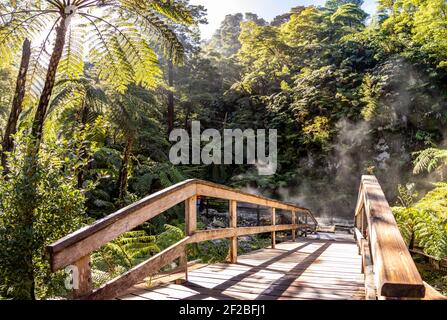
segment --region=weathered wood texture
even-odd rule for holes
[[[196,211],[196,197],[199,195],[244,202],[288,210],[295,210],[309,216],[313,223],[318,224],[310,211],[304,208],[259,196],[250,194],[213,183],[194,179],[185,181],[151,195],[102,219],[67,236],[48,246],[47,251],[50,256],[51,268],[53,272],[73,263],[116,238],[123,233],[131,230],[176,205],[182,202],[186,201],[187,226],[193,234],[196,228],[196,221],[193,216]]]
[[[77,261],[74,264],[77,269],[77,274],[73,276],[77,276],[77,279],[73,279],[77,284],[73,291],[73,298],[78,298],[90,294],[92,291],[92,287],[91,268],[90,255],[83,257]]]
[[[174,206],[195,195],[196,191],[195,180],[189,180],[154,194],[98,221],[67,236],[47,247],[47,250],[50,254],[52,272],[56,271],[72,263],[85,256],[126,232],[129,231]]]
[[[271,236],[271,247],[274,249],[276,245],[276,231],[272,231]],[[275,226],[276,224],[276,209],[274,208],[272,208],[272,226]]]
[[[182,285],[169,284],[148,289],[137,288],[126,293],[126,295],[118,298],[124,300],[174,300],[183,299],[256,300],[279,300],[290,299],[297,300],[324,299],[337,300],[364,299],[364,286],[363,277],[360,271],[361,258],[357,254],[355,241],[345,242],[314,240],[300,238],[297,242],[285,242],[277,244],[275,249],[267,248],[244,255],[239,256],[237,264],[219,264],[211,265],[189,272],[189,282]]]
[[[358,203],[356,209],[356,226],[368,242],[371,251],[373,267],[375,279],[375,285],[378,296],[401,298],[409,297],[416,298],[422,298],[425,294],[425,286],[402,237],[388,203],[382,190],[377,180],[374,176],[363,176],[362,178]]]
[[[317,222],[309,210],[289,204],[246,193],[208,182],[197,180],[188,180],[154,194],[65,237],[47,247],[50,258],[51,268],[53,272],[73,263],[82,265],[82,287],[73,293],[76,298],[91,299],[106,299],[115,295],[119,292],[176,259],[180,257],[180,264],[185,266],[185,280],[188,276],[186,251],[186,244],[190,243],[222,238],[230,238],[230,245],[229,260],[233,263],[237,261],[237,236],[266,232],[272,232],[272,241],[273,248],[275,241],[275,231],[294,230],[300,226],[295,224],[275,226],[275,208],[298,211],[311,218],[316,228]],[[85,263],[89,257],[90,253],[126,232],[131,230],[183,201],[185,205],[185,232],[188,237],[160,253],[92,292],[86,280],[91,278],[90,268]],[[230,200],[230,228],[224,229],[201,231],[197,231],[197,197],[200,195]],[[237,201],[272,207],[273,219],[273,226],[262,227],[237,228]]]
[[[102,300],[114,298],[121,292],[143,280],[174,260],[178,258],[184,258],[187,243],[190,238],[186,238],[152,257],[148,260],[138,265],[126,272],[122,275],[108,282],[90,294],[82,297],[84,300]]]
[[[232,228],[237,229],[237,202],[233,200],[229,200],[229,227]],[[237,236],[233,236],[230,238],[229,251],[229,259],[231,263],[236,263],[237,261],[237,255],[238,243]]]
[[[196,231],[197,227],[197,196],[194,195],[193,197],[189,198],[185,201],[185,221],[186,231],[185,229],[186,235],[192,236]]]
[[[231,228],[219,229],[215,229],[196,231],[192,237],[191,235],[190,243],[194,243],[211,240],[236,237],[263,233],[267,233],[275,231],[286,231],[294,229],[304,228],[307,225],[295,225],[287,224],[285,225],[275,225],[248,227]]]

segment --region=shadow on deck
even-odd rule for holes
[[[245,255],[239,256],[236,264],[229,264],[223,263],[208,265],[199,269],[189,272],[187,282],[182,285],[168,284],[148,289],[133,287],[117,299],[124,300],[259,300],[310,299],[331,300],[344,299],[342,300],[364,299],[364,277],[361,271],[361,257],[358,253],[358,249],[353,239],[329,239],[324,235],[317,235],[319,239],[301,238],[294,242],[286,242],[277,244],[275,249],[270,248],[258,250]]]

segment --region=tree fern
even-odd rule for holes
[[[394,213],[402,234],[407,241],[409,233],[414,232],[417,241],[426,253],[437,258],[443,258],[447,256],[447,183],[438,183],[434,189],[426,194],[421,200],[407,208],[400,207],[392,208]]]
[[[414,169],[414,173],[417,174],[421,173],[425,171],[430,172],[437,171],[441,173],[447,164],[447,150],[443,149],[431,148],[427,149],[413,154],[417,157],[414,162],[415,166]]]

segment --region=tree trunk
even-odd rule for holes
[[[174,96],[173,87],[174,83],[173,76],[174,78],[173,71],[173,64],[172,60],[168,60],[168,80],[170,88],[169,92],[168,93],[168,112],[167,116],[168,120],[168,133],[170,133],[174,128]]]
[[[88,104],[84,99],[83,106],[83,107],[81,111],[81,120],[80,118],[81,126],[81,130],[84,132],[87,124],[89,112]],[[88,165],[84,166],[83,166],[78,169],[77,177],[77,181],[78,189],[80,189],[83,187],[84,181],[85,172],[88,170]],[[87,149],[85,144],[83,141],[80,151],[79,156],[81,160],[86,160],[87,158]]]
[[[410,241],[409,245],[409,249],[411,250],[415,249],[414,248],[415,237],[414,232],[412,232]]]
[[[30,61],[31,53],[31,42],[27,39],[25,39],[22,49],[22,57],[19,71],[16,84],[15,92],[11,108],[2,143],[1,160],[1,164],[3,168],[3,174],[5,175],[9,172],[7,161],[7,153],[12,151],[14,146],[14,142],[12,137],[17,131],[17,123],[20,115],[22,111],[23,102],[25,94],[26,88],[26,79]]]
[[[66,19],[64,16],[56,30],[56,39],[54,49],[49,64],[44,87],[39,101],[33,122],[31,134],[32,138],[36,139],[34,153],[35,151],[36,156],[39,150],[40,141],[42,137],[43,126],[52,93],[55,83],[57,69],[62,56],[65,43],[66,34],[67,30]]]
[[[118,198],[119,200],[123,200],[126,192],[127,191],[128,175],[128,170],[130,157],[133,144],[133,138],[128,138],[126,144],[124,151],[122,162],[119,174],[118,183]]]
[[[44,122],[50,100],[55,83],[57,69],[63,53],[67,28],[66,21],[66,16],[63,16],[56,30],[56,36],[54,48],[50,60],[44,86],[37,108],[32,125],[31,132],[31,140],[27,148],[27,161],[24,166],[23,172],[27,177],[27,183],[28,197],[29,201],[23,209],[23,228],[30,231],[29,237],[33,240],[34,226],[34,211],[36,206],[35,199],[35,191],[37,187],[38,179],[36,175],[40,145],[41,141]],[[28,278],[25,283],[30,283],[29,290],[31,299],[35,299],[34,290],[35,284],[32,254],[26,257],[25,265],[30,269],[27,273]],[[32,240],[29,244],[30,251],[33,252]]]

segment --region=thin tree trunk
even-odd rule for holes
[[[3,174],[5,175],[9,172],[7,161],[7,153],[12,151],[14,146],[14,142],[12,137],[17,131],[17,123],[20,115],[22,111],[23,102],[25,95],[26,83],[26,79],[30,61],[31,53],[31,42],[27,39],[25,39],[22,49],[22,55],[21,62],[16,84],[15,93],[12,104],[2,143],[1,160],[1,164],[3,168]]]
[[[50,61],[43,90],[38,104],[33,123],[31,134],[32,138],[36,139],[35,148],[34,152],[37,154],[39,150],[40,141],[42,137],[43,126],[52,93],[55,83],[57,69],[62,56],[65,43],[67,29],[65,16],[63,17],[59,25],[56,29],[56,39],[54,49]]]
[[[122,162],[119,174],[118,183],[118,198],[119,200],[123,200],[126,192],[127,191],[128,179],[128,171],[131,152],[133,144],[134,139],[131,137],[127,139],[126,145],[124,151]]]
[[[414,248],[415,237],[414,232],[412,232],[410,241],[409,245],[409,249],[411,250],[415,249]]]
[[[168,93],[168,116],[167,114],[168,122],[168,133],[170,133],[174,128],[174,96],[173,87],[174,83],[173,76],[174,78],[173,71],[173,64],[172,60],[168,60],[168,81],[170,88],[169,92]]]
[[[84,131],[86,127],[88,119],[89,111],[88,105],[84,99],[83,106],[83,107],[81,111],[81,130]],[[84,182],[84,177],[86,170],[87,172],[88,165],[84,166],[83,166],[78,169],[77,178],[78,189],[82,189]],[[86,160],[87,156],[87,149],[85,143],[83,142],[81,147],[79,156],[81,160]]]
[[[36,196],[35,191],[38,180],[35,174],[37,169],[38,157],[45,118],[52,93],[55,83],[57,69],[63,53],[67,28],[66,21],[66,16],[63,16],[56,30],[56,36],[54,48],[50,60],[44,86],[36,111],[32,125],[31,132],[31,140],[26,151],[27,155],[27,159],[23,171],[28,178],[27,192],[29,201],[23,209],[24,219],[23,228],[30,231],[29,237],[33,240],[34,226],[34,212],[36,204],[34,200]],[[26,257],[25,265],[31,269],[27,271],[28,276],[27,283],[30,283],[29,290],[31,299],[35,299],[34,288],[35,288],[34,265],[32,257],[33,249],[32,240],[29,244],[31,254]]]

